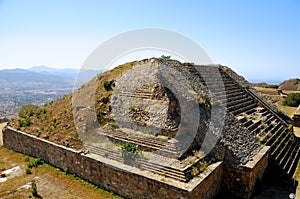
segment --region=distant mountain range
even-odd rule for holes
[[[28,69],[8,69],[0,70],[0,89],[15,89],[19,90],[28,89],[51,88],[70,88],[74,86],[76,81],[77,87],[82,85],[90,80],[96,75],[102,71],[91,70],[87,70],[71,69],[68,68],[62,69],[53,68],[45,66],[35,66]]]
[[[62,76],[65,77],[69,77],[73,78],[76,77],[79,71],[79,69],[66,68],[62,69],[52,68],[45,66],[34,66],[26,70],[34,72],[36,72],[41,74]]]

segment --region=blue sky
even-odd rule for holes
[[[72,67],[79,68],[91,52],[104,41],[120,33],[139,28],[152,27],[168,29],[178,32],[190,38],[196,42],[204,49],[214,62],[229,66],[244,76],[250,81],[263,80],[270,82],[275,82],[294,77],[300,77],[300,0],[272,1],[248,1],[230,0],[192,1],[166,0],[162,1],[154,0],[101,1],[51,0],[36,1],[30,0],[0,0],[0,68],[26,68],[38,65],[45,65],[53,67]]]

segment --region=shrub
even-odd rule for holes
[[[32,181],[31,186],[31,190],[32,194],[34,197],[38,196],[37,189],[37,187],[35,181]]]
[[[26,105],[21,106],[20,110],[18,114],[20,118],[27,118],[33,116],[38,109],[38,106],[30,104]]]
[[[108,124],[113,128],[118,128],[119,127],[117,123],[113,122],[109,122],[106,124]]]
[[[24,159],[26,161],[24,162],[29,162],[30,160],[29,156],[26,155]]]
[[[300,93],[291,93],[283,100],[282,104],[285,106],[290,106],[295,107],[299,106],[300,102]]]
[[[68,168],[64,168],[64,174],[67,175],[70,173]]]
[[[211,163],[209,160],[208,162],[204,161],[206,162],[201,162],[199,166],[199,171],[200,173],[204,171]]]
[[[19,119],[18,121],[18,125],[19,127],[23,127],[30,126],[32,123],[30,119],[31,118],[26,117],[28,118],[23,119]]]
[[[191,174],[193,177],[199,175],[200,172],[198,168],[197,167],[193,167],[191,173]]]
[[[27,175],[32,174],[31,170],[28,168],[26,168],[26,173]]]
[[[125,143],[124,145],[123,143],[121,150],[122,148],[122,157],[125,163],[128,164],[133,164],[138,156],[137,152],[138,148],[138,145],[129,143]]]
[[[43,160],[40,159],[40,158],[36,158],[34,159],[28,163],[27,167],[28,165],[28,168],[38,167],[36,166],[41,165],[44,163]]]
[[[110,89],[110,84],[108,80],[105,80],[103,84],[104,87],[106,91],[109,91]]]
[[[161,58],[166,59],[170,59],[171,58],[170,54],[169,56],[163,55],[162,54]]]
[[[263,140],[263,138],[262,138],[258,135],[255,136],[255,137],[258,142],[262,142]]]
[[[138,110],[137,107],[133,106],[135,105],[130,105],[129,110],[132,111],[137,111]]]
[[[138,149],[138,145],[130,143],[126,143],[122,145],[122,150],[125,151],[132,153],[136,153]]]
[[[36,130],[36,135],[38,138],[41,134],[41,133],[37,128]]]

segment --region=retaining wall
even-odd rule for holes
[[[222,168],[222,162],[215,163],[211,165],[202,173],[197,177],[186,183],[169,180],[164,182],[160,179],[154,177],[143,175],[138,169],[109,160],[100,156],[96,157],[91,154],[84,154],[79,152],[36,137],[14,129],[10,127],[5,127],[3,130],[3,143],[6,148],[32,156],[39,157],[50,164],[61,169],[67,168],[70,172],[75,174],[82,178],[102,187],[108,190],[113,191],[125,197],[130,198],[189,198],[193,199],[204,198],[213,198],[220,190],[223,171]]]
[[[300,105],[299,105],[295,113],[294,112],[293,121],[294,126],[299,127],[300,127]]]
[[[223,165],[224,179],[223,183],[224,189],[241,198],[249,198],[253,192],[258,181],[262,180],[264,172],[268,165],[268,159],[269,151],[270,147],[265,146],[245,165],[241,165],[237,167],[233,167],[226,164]]]

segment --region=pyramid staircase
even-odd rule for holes
[[[248,128],[252,136],[254,136],[258,141],[267,146],[270,146],[270,154],[271,160],[283,170],[288,176],[293,177],[297,167],[299,159],[299,139],[293,133],[293,129],[282,119],[276,113],[272,108],[249,89],[236,81],[230,74],[220,67],[214,66],[195,66],[194,73],[198,73],[202,76],[203,82],[209,89],[213,97],[213,102],[217,102],[221,105],[226,106],[227,111],[235,116],[244,127]],[[219,77],[217,81],[213,77]],[[220,81],[224,84],[220,87]],[[218,74],[215,74],[217,70]]]
[[[248,129],[251,135],[263,144],[270,147],[270,158],[272,162],[279,166],[288,176],[292,177],[296,170],[299,159],[299,139],[293,135],[293,130],[289,126],[274,110],[247,87],[240,83],[236,78],[226,71],[220,66],[203,66],[189,65],[188,69],[191,74],[191,78],[198,77],[194,79],[200,82],[205,86],[212,97],[212,103],[226,108],[227,112],[235,116],[242,126]],[[180,143],[175,139],[167,140],[163,141],[155,138],[147,138],[138,135],[128,134],[125,132],[110,131],[108,132],[101,132],[107,137],[115,142],[122,143],[130,143],[138,145],[144,150],[149,151],[155,151],[166,157],[177,157],[182,147]],[[191,171],[189,167],[183,170],[161,165],[159,162],[155,163],[140,159],[141,169],[171,178],[175,180],[186,182],[191,178]],[[87,149],[91,152],[103,156],[109,156],[109,158],[120,162],[122,159],[120,153],[97,147],[90,145],[86,145]],[[119,93],[120,96],[147,99],[153,99],[151,91],[141,89],[133,93],[123,91]],[[183,78],[182,80],[174,83],[186,81]],[[174,87],[180,88],[180,84]],[[193,82],[192,78],[190,81]]]

